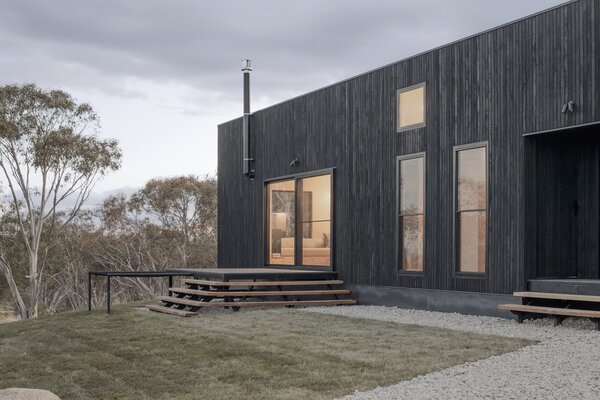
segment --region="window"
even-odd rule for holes
[[[268,264],[289,265],[295,265],[295,226],[296,222],[295,213],[296,207],[295,180],[286,180],[267,184],[268,207],[269,211],[267,214],[268,238],[269,251]]]
[[[301,265],[310,266],[331,266],[330,248],[331,234],[331,175],[324,175],[300,179],[298,181],[298,187],[302,195],[300,199],[301,207],[301,211],[300,220],[302,232]]]
[[[398,209],[399,213],[398,218],[399,223],[398,228],[398,234],[399,268],[404,271],[423,271],[423,248],[424,226],[424,185],[425,181],[424,166],[424,155],[414,156],[400,157],[398,161],[398,175],[399,179],[398,198]]]
[[[456,225],[458,241],[457,246],[457,255],[458,271],[468,273],[484,273],[486,269],[487,214],[487,147],[485,146],[458,149],[456,153],[455,164],[456,178]]]
[[[397,130],[398,132],[425,126],[425,83],[403,89],[397,90]]]
[[[316,175],[299,177],[285,180],[270,182],[266,184],[267,201],[267,265],[294,265],[328,267],[332,266],[331,259],[332,208],[331,197],[332,175],[328,173]]]

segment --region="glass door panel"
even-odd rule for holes
[[[296,203],[295,180],[286,180],[267,184],[268,210],[267,217],[268,255],[267,264],[274,265],[295,265],[295,247]]]
[[[331,204],[331,174],[298,179],[298,192],[302,194],[298,198],[300,205],[299,222],[303,230],[297,234],[302,236],[302,243],[300,247],[301,253],[301,264],[305,266],[320,266],[331,267],[331,225],[332,221]]]

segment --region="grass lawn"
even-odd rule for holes
[[[17,319],[16,315],[12,311],[7,308],[3,307],[1,303],[0,305],[0,324],[10,322],[16,321]]]
[[[31,321],[0,324],[0,388],[23,387],[47,389],[64,399],[328,399],[382,385],[388,385],[426,373],[517,349],[534,342],[445,330],[318,314],[289,309],[210,313],[187,319],[139,310],[140,304],[116,306],[110,317],[102,311],[66,313]]]

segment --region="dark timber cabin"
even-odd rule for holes
[[[264,267],[331,271],[344,280],[360,303],[389,305],[480,314],[497,314],[498,303],[515,302],[512,292],[528,290],[600,295],[600,0],[577,0],[369,72],[249,114],[247,131],[242,117],[219,125],[218,172],[218,267]]]

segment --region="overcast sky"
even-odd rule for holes
[[[107,177],[96,186],[100,192],[140,186],[152,177],[186,174],[215,174],[217,166],[217,125],[242,114],[240,59],[253,58],[252,111],[366,71],[565,2],[558,0],[390,0],[386,1],[328,0],[181,1],[169,0],[113,0],[91,1],[69,0],[3,0],[0,9],[0,84],[34,82],[44,88],[58,88],[71,92],[78,100],[89,102],[99,112],[102,123],[101,136],[118,138],[125,154],[122,170]]]

